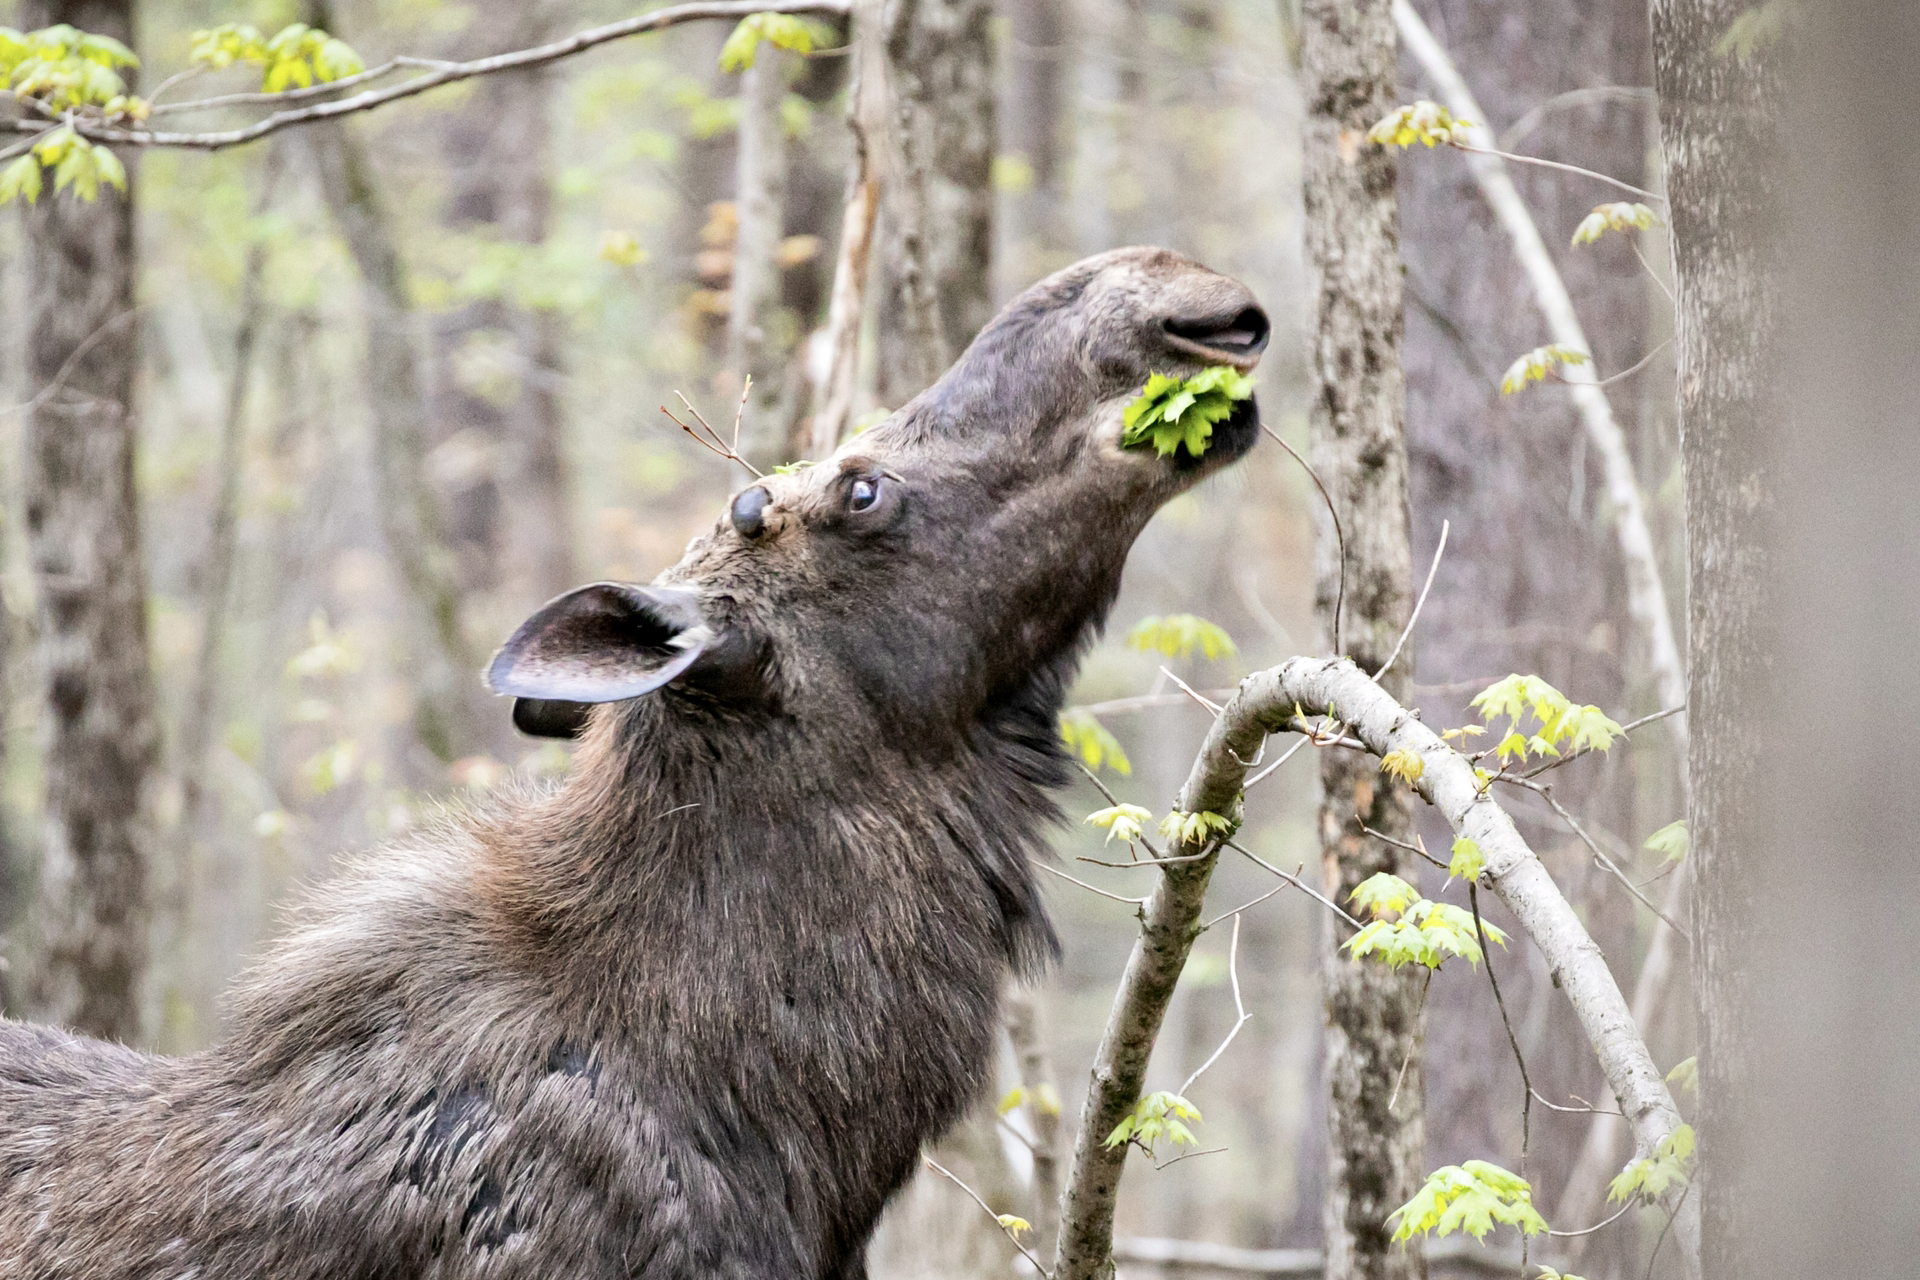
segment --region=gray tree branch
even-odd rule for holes
[[[291,126],[345,117],[423,93],[446,84],[506,71],[536,67],[561,60],[609,42],[698,20],[738,19],[760,12],[841,15],[849,12],[851,0],[704,0],[657,10],[593,28],[547,44],[469,61],[437,64],[432,71],[400,84],[367,90],[342,99],[279,111],[247,126],[221,131],[183,132],[123,128],[75,118],[72,122],[77,132],[94,141],[125,145],[217,150],[257,140]],[[15,132],[38,132],[46,127],[45,117],[35,116],[11,122]],[[173,104],[176,111],[193,104]]]

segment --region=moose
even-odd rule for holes
[[[36,1025],[0,1020],[0,1274],[18,1280],[460,1280],[496,1277],[780,1280],[864,1277],[864,1246],[887,1200],[915,1171],[918,1154],[986,1090],[1002,986],[1043,967],[1058,948],[1033,874],[1068,766],[1056,723],[1075,666],[1114,601],[1129,548],[1158,507],[1253,447],[1259,411],[1245,399],[1200,457],[1121,447],[1123,411],[1150,374],[1253,367],[1268,339],[1269,322],[1246,287],[1169,250],[1125,249],[1080,261],[1014,299],[931,389],[818,464],[756,481],[654,584],[593,583],[546,604],[502,647],[487,676],[525,728],[580,737],[566,781],[493,799],[355,863],[314,893],[232,994],[230,1037],[198,1055],[159,1058]]]

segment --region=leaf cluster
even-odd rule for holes
[[[1526,1180],[1499,1166],[1480,1160],[1467,1160],[1464,1164],[1445,1166],[1433,1172],[1412,1199],[1389,1216],[1389,1223],[1399,1220],[1392,1239],[1402,1243],[1417,1234],[1435,1232],[1443,1236],[1461,1229],[1481,1241],[1496,1224],[1512,1225],[1525,1235],[1543,1234],[1548,1225],[1531,1203],[1531,1186]]]
[[[1688,1183],[1691,1159],[1695,1144],[1695,1133],[1690,1125],[1682,1124],[1657,1145],[1652,1155],[1632,1162],[1615,1177],[1609,1187],[1609,1200],[1622,1202],[1634,1199],[1649,1203],[1661,1200],[1671,1188]]]
[[[1208,660],[1236,656],[1238,649],[1230,635],[1218,625],[1193,614],[1144,617],[1130,629],[1124,641],[1127,647],[1143,651],[1156,651],[1168,657],[1187,658],[1197,649]]]
[[[121,161],[107,148],[92,143],[66,124],[37,140],[29,151],[0,170],[0,207],[20,197],[35,204],[43,189],[43,170],[52,170],[56,191],[71,189],[83,200],[94,201],[103,182],[124,192],[128,179]]]
[[[997,1105],[998,1114],[1005,1116],[1023,1105],[1030,1105],[1040,1114],[1054,1116],[1061,1114],[1062,1104],[1057,1090],[1051,1082],[1044,1082],[1030,1090],[1023,1087],[1016,1087],[1010,1090],[1002,1097]]]
[[[1483,957],[1471,912],[1450,904],[1424,899],[1409,882],[1384,871],[1368,878],[1353,890],[1348,899],[1374,918],[1343,945],[1356,960],[1372,956],[1394,969],[1410,963],[1438,970],[1450,955],[1465,958],[1475,967]],[[1481,922],[1488,938],[1504,948],[1508,936],[1495,926]]]
[[[804,55],[831,43],[834,37],[831,28],[817,21],[786,13],[762,12],[744,17],[724,42],[719,58],[719,66],[724,72],[742,72],[754,64],[762,40],[778,48]]]
[[[1648,206],[1635,202],[1612,202],[1598,205],[1579,224],[1571,239],[1572,246],[1597,242],[1607,231],[1647,230],[1658,224],[1656,217]]]
[[[1557,375],[1555,371],[1561,367],[1585,365],[1591,361],[1589,355],[1581,350],[1555,343],[1542,346],[1524,354],[1513,362],[1503,376],[1500,386],[1502,395],[1514,394],[1534,382],[1540,382]]]
[[[99,107],[108,114],[132,113],[125,83],[116,68],[138,66],[139,58],[122,43],[110,37],[83,32],[65,23],[25,33],[0,25],[0,83],[22,99],[34,99],[44,109],[56,115],[78,107]]]
[[[1439,144],[1449,145],[1462,140],[1462,132],[1473,127],[1473,122],[1455,118],[1444,105],[1428,100],[1421,100],[1412,104],[1397,107],[1368,130],[1368,141],[1387,148],[1404,148],[1418,142],[1430,148]]]
[[[1236,404],[1252,397],[1256,383],[1252,377],[1228,366],[1213,366],[1186,380],[1159,373],[1151,374],[1139,396],[1123,412],[1122,447],[1136,448],[1151,444],[1159,457],[1170,456],[1183,447],[1191,457],[1200,458],[1209,446],[1213,426],[1231,415]]]
[[[1123,775],[1131,775],[1131,764],[1117,739],[1089,711],[1070,709],[1060,713],[1058,722],[1060,735],[1070,754],[1079,758],[1091,769],[1110,768]]]
[[[1156,1091],[1142,1098],[1129,1116],[1122,1120],[1104,1142],[1109,1149],[1136,1141],[1152,1155],[1156,1143],[1164,1137],[1176,1146],[1197,1144],[1197,1138],[1183,1121],[1200,1122],[1201,1113],[1183,1097],[1167,1091]]]
[[[1145,825],[1153,820],[1149,809],[1136,805],[1123,803],[1090,813],[1084,821],[1108,831],[1107,842],[1117,837],[1129,845],[1140,839]]]
[[[288,25],[269,39],[250,24],[234,23],[195,32],[192,38],[191,57],[194,63],[222,70],[241,61],[263,65],[262,91],[270,94],[330,82],[365,71],[365,63],[353,48],[321,29],[299,23]]]
[[[1391,750],[1380,758],[1379,771],[1400,779],[1410,785],[1416,784],[1424,774],[1424,759],[1418,752],[1405,748]]]
[[[1192,813],[1174,810],[1162,819],[1159,826],[1161,834],[1177,845],[1199,845],[1216,835],[1229,836],[1237,824],[1232,819],[1215,813],[1202,811]]]
[[[1524,761],[1530,756],[1553,757],[1590,750],[1607,751],[1623,734],[1621,726],[1592,704],[1577,705],[1537,675],[1512,674],[1483,690],[1469,702],[1489,725],[1502,716],[1508,720],[1509,731],[1493,749],[1503,767],[1512,759]],[[1520,727],[1530,714],[1539,724],[1530,735]]]

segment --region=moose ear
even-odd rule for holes
[[[587,704],[630,699],[660,688],[687,670],[713,642],[715,635],[702,616],[696,594],[687,588],[642,586],[605,582],[577,588],[550,601],[519,627],[494,658],[487,671],[487,683],[494,692],[542,702]],[[538,734],[550,718],[562,737],[570,726],[536,708],[526,708]],[[516,704],[516,724],[522,721],[521,704]]]
[[[523,697],[515,699],[511,719],[516,729],[530,737],[572,740],[579,738],[585,730],[593,704]]]

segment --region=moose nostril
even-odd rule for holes
[[[1180,339],[1237,356],[1253,356],[1264,350],[1270,335],[1270,325],[1263,311],[1257,306],[1245,308],[1225,321],[1215,318],[1192,321],[1166,321],[1164,328],[1169,334]]]
[[[756,486],[748,488],[735,497],[730,509],[731,523],[739,535],[750,540],[758,538],[765,528],[764,512],[770,501],[770,494],[764,489]]]

